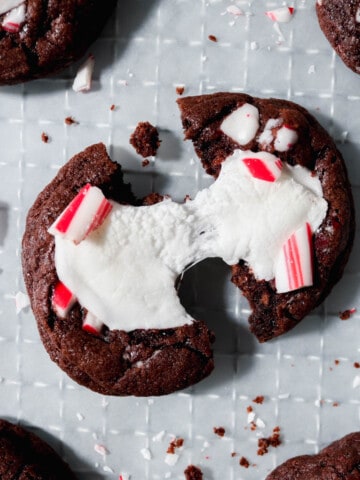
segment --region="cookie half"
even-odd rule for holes
[[[332,139],[314,118],[301,106],[285,100],[254,98],[244,94],[230,93],[218,93],[209,95],[182,98],[178,100],[186,139],[191,140],[207,172],[217,178],[225,161],[235,153],[252,157],[267,154],[275,155],[284,165],[305,167],[320,182],[323,198],[327,204],[326,214],[316,231],[312,232],[313,248],[312,257],[313,281],[311,285],[279,293],[274,278],[266,280],[254,274],[253,266],[242,260],[232,267],[232,280],[241,290],[250,303],[252,310],[249,320],[251,330],[262,343],[290,330],[324,299],[341,276],[352,246],[355,227],[352,195],[344,162]],[[269,241],[265,230],[263,241],[265,250],[269,248],[270,234],[276,219],[267,219],[265,214],[260,221],[268,221]],[[286,195],[282,200],[282,208],[276,214],[280,217],[288,212],[289,204]],[[290,258],[288,265],[291,272],[296,261]],[[251,228],[257,228],[255,222]],[[253,205],[249,205],[250,213]]]
[[[320,26],[326,37],[336,52],[347,66],[355,72],[360,74],[360,4],[358,0],[317,0],[316,9]]]
[[[89,46],[99,35],[107,19],[116,5],[116,0],[108,0],[104,2],[97,0],[57,0],[53,1],[29,0],[6,0],[0,7],[0,85],[18,83],[45,76],[60,71],[81,57]]]
[[[68,466],[51,447],[37,436],[21,427],[0,418],[0,451],[1,455],[0,470],[0,478],[3,480],[11,480],[15,479],[28,480],[62,480],[64,479],[75,480],[75,477]]]
[[[356,432],[348,435],[334,442],[327,447],[320,451],[319,455],[306,455],[295,457],[286,461],[266,477],[266,480],[296,480],[301,478],[303,480],[328,480],[333,479],[352,480],[356,480],[360,479],[360,472],[359,468],[360,460],[360,432]]]
[[[80,384],[103,394],[114,395],[132,395],[143,396],[167,394],[194,384],[209,374],[213,368],[211,344],[215,340],[203,321],[195,321],[170,328],[139,328],[139,324],[146,327],[147,317],[142,311],[132,319],[120,309],[117,316],[120,321],[120,328],[103,328],[101,332],[89,331],[88,324],[84,327],[88,311],[77,302],[65,316],[54,305],[54,291],[59,281],[54,261],[55,245],[54,236],[47,231],[86,183],[100,188],[106,198],[119,204],[151,204],[163,198],[153,195],[141,202],[136,201],[128,185],[124,183],[120,165],[110,160],[102,143],[90,147],[74,157],[61,169],[55,178],[40,194],[28,214],[23,242],[22,259],[24,278],[43,343],[51,358],[72,378]],[[141,300],[143,293],[139,282],[133,282],[124,274],[112,277],[111,284],[116,285],[125,282],[129,289]],[[121,329],[121,325],[131,321],[136,322],[137,328]],[[156,285],[156,271],[149,270],[149,282]],[[146,260],[140,249],[141,262],[146,268]],[[155,297],[155,302],[161,306],[162,295]],[[129,265],[135,260],[127,257]],[[165,318],[172,313],[165,310]],[[98,260],[91,258],[90,264]]]

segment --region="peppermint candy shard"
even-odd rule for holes
[[[26,12],[25,7],[26,5],[22,4],[15,8],[14,8],[5,16],[1,25],[2,29],[10,33],[16,33],[20,31],[20,27],[23,22],[24,24]]]
[[[99,336],[103,327],[103,323],[94,315],[90,312],[88,311],[85,317],[82,325],[82,329],[87,332],[97,336]]]
[[[263,154],[262,158],[256,157],[248,157],[243,159],[243,161],[251,175],[255,178],[261,180],[269,182],[274,182],[280,177],[283,165],[280,159],[270,154]]]
[[[94,187],[87,183],[79,192],[57,219],[51,226],[48,231],[51,235],[59,235],[64,238],[72,241],[77,244],[84,240],[88,235],[102,224],[112,209],[112,205],[104,196],[102,192],[98,187]]]
[[[75,77],[72,88],[76,92],[82,92],[89,91],[91,87],[93,71],[94,70],[95,60],[93,55],[89,55],[88,59],[80,66]]]
[[[4,14],[24,3],[25,3],[25,0],[1,0],[0,3],[0,15]]]
[[[282,23],[286,23],[290,21],[294,12],[294,8],[292,7],[288,7],[284,6],[286,7],[281,7],[276,9],[265,12],[266,14],[272,21]]]
[[[305,287],[313,285],[313,243],[311,227],[309,223],[305,223],[304,225],[291,235],[282,247],[279,255],[275,263],[275,282],[277,293],[283,293],[296,290]]]
[[[59,280],[55,286],[52,298],[52,306],[56,313],[60,318],[66,318],[67,315],[76,302],[76,298],[74,294]]]

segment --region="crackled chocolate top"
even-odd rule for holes
[[[359,0],[317,0],[316,8],[319,22],[321,28],[331,45],[347,66],[360,75],[360,4]]]
[[[4,420],[0,419],[0,454],[1,458],[0,467],[0,478],[3,480],[14,480],[15,478],[21,480],[75,480],[75,476],[54,450],[42,440],[34,434],[21,427]]]
[[[0,22],[3,26],[0,30],[0,85],[17,83],[44,76],[59,71],[82,56],[88,47],[99,34],[116,3],[116,0],[109,0],[105,2],[98,0],[27,0],[22,4],[25,8],[25,15],[18,28],[7,31],[4,26],[8,12],[0,15]]]
[[[360,480],[360,432],[355,432],[348,435],[334,442],[324,449],[317,455],[306,455],[295,457],[286,461],[267,476],[266,480],[350,480]]]
[[[49,227],[83,186],[88,183],[101,188],[107,198],[126,204],[151,204],[162,199],[154,195],[136,203],[128,185],[124,184],[120,166],[110,160],[103,145],[97,143],[74,157],[61,169],[55,178],[40,194],[28,214],[23,243],[22,261],[25,281],[42,340],[51,358],[77,382],[101,393],[112,395],[157,395],[169,393],[195,383],[210,373],[213,367],[211,344],[213,340],[212,334],[201,320],[176,328],[125,331],[104,329],[100,336],[91,335],[81,328],[86,312],[79,304],[75,305],[65,319],[57,317],[52,305],[53,290],[58,280],[54,262],[54,237],[47,232]],[[132,289],[138,289],[140,285],[128,285]]]

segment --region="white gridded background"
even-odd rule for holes
[[[347,162],[356,204],[360,193],[360,112],[359,77],[346,68],[333,52],[318,27],[313,0],[294,1],[295,14],[290,23],[280,25],[281,33],[264,14],[266,10],[283,5],[281,1],[236,1],[245,14],[238,18],[222,14],[231,3],[226,0],[122,0],[101,37],[90,49],[96,59],[95,76],[92,91],[87,94],[74,93],[71,88],[76,66],[53,78],[0,89],[0,173],[3,180],[0,197],[0,415],[29,427],[56,448],[70,464],[80,479],[118,478],[120,472],[130,473],[133,480],[172,478],[183,478],[184,468],[191,463],[201,466],[207,480],[233,479],[262,480],[275,465],[296,454],[316,452],[331,441],[359,428],[360,401],[354,362],[360,360],[359,313],[346,322],[339,320],[338,311],[359,306],[359,247],[356,243],[343,279],[323,305],[310,315],[292,333],[260,346],[247,330],[247,304],[231,283],[228,268],[219,261],[206,261],[186,275],[183,296],[189,311],[207,320],[217,335],[215,350],[216,369],[208,379],[188,390],[160,398],[123,398],[103,397],[75,384],[48,358],[40,341],[32,313],[27,308],[16,315],[14,294],[24,290],[20,261],[21,240],[27,211],[40,191],[71,156],[92,143],[104,141],[114,159],[122,163],[139,196],[154,191],[171,194],[178,201],[211,183],[195,158],[190,142],[183,142],[175,87],[183,84],[187,95],[224,90],[291,99],[308,108],[333,135]],[[138,122],[148,120],[160,128],[162,143],[156,159],[146,169],[129,144],[129,137]],[[281,426],[282,445],[262,457],[256,455],[258,435],[268,436],[276,425]],[[171,435],[183,437],[185,442],[177,463],[172,467],[164,461]],[[249,404],[266,426],[254,432],[248,428],[246,408]],[[245,469],[239,466],[239,456],[231,457],[232,451],[244,456],[255,466]],[[94,444],[104,444],[109,452],[104,457],[94,451]],[[217,425],[226,428],[225,438],[217,437],[212,431]],[[72,115],[79,125],[64,125],[64,118]],[[264,404],[258,405],[251,401],[258,395],[265,395]],[[47,145],[41,141],[41,132],[49,133],[50,141]],[[142,448],[151,452],[151,459],[144,459]],[[210,42],[208,35],[216,35],[218,42]]]

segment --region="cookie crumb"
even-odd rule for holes
[[[249,413],[253,412],[253,407],[252,406],[248,406],[246,410],[247,410],[247,413]]]
[[[216,36],[214,35],[210,35],[209,34],[208,39],[213,42],[217,42],[218,40]]]
[[[215,434],[221,437],[224,437],[225,433],[225,431],[224,427],[214,427],[213,430]]]
[[[193,465],[189,465],[185,470],[184,472],[185,476],[185,480],[202,480],[203,478],[203,474],[200,468],[197,467]]]
[[[346,320],[350,319],[351,316],[355,313],[356,313],[356,309],[354,308],[350,309],[349,309],[342,311],[344,312],[339,312],[339,318],[342,320]]]
[[[359,367],[360,369],[360,363],[358,362],[354,362],[354,367],[358,369]]]
[[[79,122],[76,121],[73,117],[69,116],[65,118],[65,124],[68,125],[78,124]]]
[[[243,456],[242,456],[239,461],[239,465],[245,468],[249,468],[250,464],[248,460]]]
[[[182,95],[184,93],[185,89],[185,87],[183,86],[177,86],[176,88],[176,92],[178,95]]]
[[[171,441],[167,450],[167,453],[170,454],[175,454],[176,447],[177,448],[178,448],[182,447],[184,443],[184,439],[182,438],[176,438],[172,441]]]
[[[145,167],[149,165],[150,164],[150,160],[148,159],[144,159],[142,162],[142,166]]]
[[[276,448],[281,444],[280,433],[280,429],[278,426],[273,429],[273,431],[272,435],[266,438],[262,438],[258,439],[258,449],[257,454],[261,456],[262,456],[268,453],[268,449],[270,446]]]
[[[237,456],[237,453],[236,452],[232,452],[231,455],[231,457],[233,457]]]
[[[157,128],[152,125],[148,122],[139,122],[135,130],[132,134],[130,138],[130,143],[135,149],[138,154],[145,158],[149,156],[155,156],[161,142],[159,139],[159,134]]]
[[[48,134],[47,134],[44,132],[43,131],[41,135],[41,139],[44,143],[48,143],[49,142],[49,138]]]
[[[113,104],[110,106],[110,109],[111,111],[115,111],[117,107],[115,106],[117,105]]]
[[[264,396],[260,395],[262,396],[259,396],[255,397],[252,401],[255,403],[259,404],[263,404],[264,400]]]
[[[340,363],[341,362],[337,359],[334,360],[335,365],[339,365]]]
[[[339,406],[339,402],[333,402],[333,407],[338,407]]]

